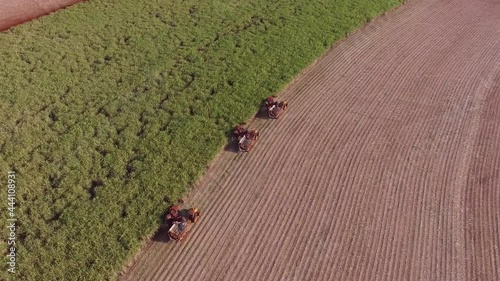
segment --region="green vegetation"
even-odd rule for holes
[[[206,0],[91,0],[0,34],[0,99],[0,170],[5,180],[9,169],[17,170],[18,259],[16,280],[110,280],[125,261],[133,256],[145,238],[157,228],[167,205],[183,195],[209,164],[226,141],[226,134],[234,125],[254,115],[263,98],[276,92],[336,41],[382,12],[398,4],[402,0]],[[8,279],[6,266],[3,262],[0,279]],[[2,205],[6,207],[6,196],[2,196]],[[2,237],[8,234],[4,227]]]

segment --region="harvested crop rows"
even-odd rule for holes
[[[0,32],[9,28],[9,27],[17,25],[47,14],[70,5],[83,1],[84,0],[2,0],[0,3]]]
[[[186,205],[199,207],[204,214],[187,239],[181,243],[151,242],[121,278],[125,280],[488,280],[500,280],[500,176],[500,16],[500,5],[494,1],[424,1],[414,1],[374,21],[327,53],[285,89],[281,96],[289,101],[289,110],[278,120],[255,119],[250,126],[261,130],[261,138],[252,152],[238,155],[229,151],[223,151],[186,201]]]

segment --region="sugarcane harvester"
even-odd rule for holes
[[[199,217],[201,214],[197,208],[192,208],[188,209],[180,210],[179,206],[173,204],[169,209],[165,217],[165,223],[168,229],[168,236],[172,239],[177,241],[181,241],[187,236],[193,225],[197,222]]]

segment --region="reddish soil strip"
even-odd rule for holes
[[[308,69],[281,94],[290,103],[289,110],[278,120],[255,119],[251,127],[260,129],[261,137],[254,150],[246,154],[222,153],[186,201],[186,205],[199,207],[204,214],[186,241],[180,243],[152,241],[121,278],[125,280],[348,280],[434,280],[439,281],[500,280],[500,6],[497,1],[461,0],[450,1],[416,0],[376,20],[335,47]]]
[[[39,17],[60,9],[75,4],[84,0],[0,0],[0,31],[6,30],[13,26],[18,25]]]

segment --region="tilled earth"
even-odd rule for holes
[[[281,97],[289,101],[289,110],[278,120],[255,119],[250,126],[261,131],[261,137],[254,150],[243,155],[224,150],[208,170],[206,175],[190,194],[186,205],[199,207],[204,213],[186,241],[167,243],[158,237],[148,245],[120,279],[125,280],[378,280],[434,280],[439,281],[500,280],[500,1],[463,0],[447,1],[415,0],[377,19],[339,44],[306,70],[282,92]]]
[[[0,32],[14,26],[31,20],[76,3],[83,1],[84,0],[0,0]]]

